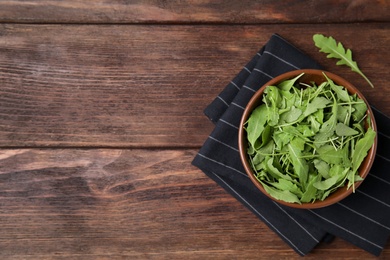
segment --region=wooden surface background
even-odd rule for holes
[[[298,255],[251,213],[190,163],[214,126],[203,115],[204,108],[274,33],[278,33],[319,62],[328,70],[341,75],[357,86],[370,102],[385,113],[390,114],[389,60],[390,28],[389,1],[264,1],[121,1],[117,0],[88,1],[0,1],[0,259],[301,259]],[[311,36],[316,33],[331,35],[351,50],[360,67],[375,85],[374,89],[348,68],[337,66],[314,46]],[[305,258],[312,259],[378,259],[337,237],[331,244],[322,244]],[[379,258],[390,259],[390,242]]]

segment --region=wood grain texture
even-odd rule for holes
[[[302,259],[263,223],[238,202],[190,163],[214,126],[203,115],[204,108],[274,33],[278,33],[324,65],[325,69],[344,76],[359,88],[373,105],[390,115],[390,89],[388,85],[390,2],[385,0],[234,1],[142,0],[57,1],[53,0],[23,1],[0,1],[0,259],[255,259]],[[362,78],[347,68],[338,67],[315,47],[311,39],[314,33],[331,35],[353,50],[354,58],[376,87],[372,90]],[[332,243],[319,245],[306,259],[390,259],[390,243],[378,258],[336,237]]]
[[[379,22],[390,21],[389,11],[390,3],[385,0],[348,0],[334,1],[330,0],[320,1],[312,0],[308,1],[300,0],[276,1],[270,0],[252,1],[248,0],[240,1],[231,0],[225,1],[195,1],[181,0],[167,1],[163,0],[137,1],[122,1],[114,0],[96,1],[92,0],[84,1],[73,0],[69,1],[39,0],[41,1],[0,1],[0,22],[33,23],[231,23],[321,23],[360,22],[375,21]]]
[[[213,127],[203,115],[203,109],[275,32],[280,34],[322,64],[328,70],[341,75],[356,85],[366,96],[369,101],[384,112],[390,115],[390,89],[388,85],[390,77],[386,69],[389,63],[390,30],[387,23],[367,24],[321,25],[215,26],[179,26],[113,25],[109,26],[93,25],[0,25],[0,147],[200,147]],[[318,52],[311,39],[314,33],[331,35],[353,50],[354,58],[376,87],[372,90],[362,78],[348,68],[335,66],[335,60],[326,59],[325,54]]]
[[[198,150],[139,150],[95,149],[91,150],[69,149],[65,150],[57,149],[0,150],[0,259],[231,259],[302,259],[298,255],[251,213],[190,163]],[[365,259],[388,259],[390,255],[390,243],[378,258],[337,238],[331,244],[322,244],[305,258],[312,259],[355,259],[357,255]]]

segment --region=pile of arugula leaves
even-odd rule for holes
[[[330,194],[341,186],[354,187],[354,182],[363,180],[358,174],[358,169],[374,142],[376,134],[370,124],[370,120],[366,115],[367,107],[364,101],[355,94],[351,96],[344,87],[336,84],[324,74],[327,80],[319,85],[299,83],[299,79],[303,74],[292,79],[284,81],[275,86],[268,86],[265,90],[262,98],[263,103],[254,110],[245,124],[245,129],[247,133],[248,147],[247,151],[255,176],[269,194],[276,199],[292,203],[306,203],[324,199]],[[368,127],[364,128],[366,120]]]

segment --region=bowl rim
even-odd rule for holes
[[[366,114],[370,116],[372,129],[377,133],[377,127],[373,112],[368,102],[364,96],[353,84],[341,77],[335,74],[325,70],[311,69],[300,69],[284,73],[270,80],[266,83],[258,90],[255,93],[249,101],[245,108],[240,121],[238,133],[238,143],[240,158],[246,172],[250,179],[261,192],[272,200],[284,205],[295,208],[306,209],[312,209],[325,207],[336,203],[347,197],[353,192],[353,188],[347,189],[346,185],[339,188],[322,201],[320,199],[313,202],[299,204],[297,203],[290,203],[276,199],[266,192],[262,185],[255,177],[251,166],[248,161],[248,157],[246,151],[247,148],[246,133],[244,125],[252,112],[262,101],[260,100],[266,87],[271,85],[275,85],[283,80],[291,79],[303,73],[307,75],[323,76],[323,72],[338,85],[344,86],[350,95],[356,93],[366,104],[368,108]],[[378,134],[376,134],[373,146],[369,150],[358,171],[360,176],[364,179],[368,174],[374,161],[377,147],[377,138]],[[363,181],[355,182],[355,190],[360,186]]]

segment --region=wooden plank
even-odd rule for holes
[[[0,150],[0,259],[151,259],[225,259],[230,258],[251,259],[302,259],[251,213],[190,163],[198,150],[126,150],[104,149],[87,150],[73,149],[43,149]],[[340,239],[337,239],[330,244],[322,244],[308,255],[308,259],[343,259],[358,255],[365,259],[386,259],[390,257],[390,243],[385,249],[380,258],[376,258]]]
[[[267,23],[313,23],[377,21],[381,22],[390,20],[389,11],[389,2],[384,0],[378,1],[371,1],[367,0],[359,1],[344,0],[338,1],[327,0],[323,1],[274,1],[270,0],[254,1],[245,0],[241,1],[230,0],[226,1],[165,1],[161,0],[143,1],[94,1],[69,1],[42,0],[38,1],[0,1],[0,22],[33,23],[162,23]]]
[[[341,75],[359,87],[371,103],[390,115],[390,89],[388,85],[390,77],[386,69],[389,63],[389,23],[373,23],[368,24],[312,25],[222,26],[169,26],[113,25],[109,26],[51,25],[0,25],[0,147],[200,147],[214,126],[203,116],[203,109],[273,34],[277,32],[324,65],[326,69]],[[354,58],[376,87],[372,90],[362,78],[348,68],[335,66],[335,60],[329,60],[313,45],[312,36],[315,32],[331,35],[353,50]]]

